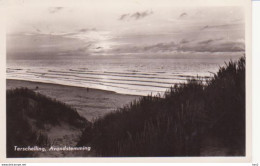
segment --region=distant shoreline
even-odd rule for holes
[[[69,85],[61,84],[57,83],[43,82],[30,80],[14,79],[6,79],[6,83],[7,82],[11,80],[13,81],[24,82],[34,83],[41,84],[48,84],[56,86],[63,86],[75,88],[87,89],[90,90],[90,89],[93,90],[106,92],[110,93],[114,93],[122,95],[138,96],[140,95],[124,94],[109,90],[98,89],[96,88],[90,88],[81,86]],[[6,85],[6,89],[9,89],[7,83]]]
[[[102,116],[117,109],[118,108],[130,103],[132,101],[139,98],[141,96],[133,95],[121,94],[111,91],[97,89],[89,88],[79,87],[68,85],[64,85],[52,83],[47,83],[30,81],[11,79],[6,79],[6,89],[12,89],[25,87],[34,91],[55,99],[59,101],[63,102],[71,106],[77,110],[79,114],[89,120],[93,120],[94,119]]]

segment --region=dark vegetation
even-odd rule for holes
[[[219,145],[228,149],[224,156],[241,156],[245,155],[245,57],[241,57],[239,61],[235,62],[230,61],[226,66],[220,68],[217,74],[205,83],[200,80],[193,79],[184,84],[179,84],[172,87],[162,96],[149,96],[143,97],[122,108],[117,109],[116,111],[94,121],[92,125],[87,126],[78,144],[79,146],[86,145],[90,145],[95,152],[95,156],[192,156],[200,156],[202,151],[207,147],[206,142],[212,138],[216,139]],[[213,142],[210,146],[214,146]]]
[[[50,143],[46,132],[50,126],[62,125],[64,123],[68,124],[77,128],[85,128],[87,121],[76,112],[76,110],[65,104],[35,92],[26,88],[18,88],[20,89],[7,90],[7,157],[28,157],[34,156],[32,152],[14,152],[14,146],[23,147],[31,146],[32,147],[37,146],[41,147],[48,146]]]

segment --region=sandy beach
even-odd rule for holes
[[[14,80],[8,79],[6,83],[7,89],[12,89],[22,87],[26,87],[30,89],[52,98],[65,103],[71,106],[77,110],[80,115],[84,117],[88,120],[91,121],[96,118],[103,116],[119,107],[121,107],[140,97],[139,96],[120,94],[110,91],[106,91],[102,90],[70,86],[47,83],[34,82],[19,80]]]
[[[111,91],[107,91],[95,89],[77,87],[46,83],[35,82],[19,80],[13,80],[9,79],[6,83],[7,89],[12,89],[16,88],[25,87],[39,93],[65,103],[76,109],[80,115],[90,121],[94,120],[96,118],[103,116],[119,107],[121,107],[140,97],[141,96],[125,95],[116,93]],[[67,124],[63,124],[58,126],[52,127],[47,131],[42,131],[47,134],[50,141],[52,145],[60,147],[67,146],[76,146],[82,133],[80,129],[72,127]],[[38,152],[33,155],[40,157],[62,157],[81,156],[84,154],[80,152],[70,152],[54,151],[46,153]],[[87,155],[92,156],[94,152],[88,153],[87,151]]]

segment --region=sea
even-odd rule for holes
[[[25,80],[38,82],[59,84],[79,87],[92,88],[104,90],[113,91],[117,93],[135,95],[155,95],[159,94],[163,95],[165,91],[176,84],[188,82],[186,80],[194,78],[204,80],[204,82],[214,76],[214,73],[217,73],[218,69],[230,60],[237,60],[239,56],[224,56],[218,57],[210,56],[201,58],[191,57],[189,58],[109,58],[105,57],[101,58],[71,57],[59,58],[25,59],[21,58],[13,59],[7,59],[7,66],[6,75],[7,79]]]

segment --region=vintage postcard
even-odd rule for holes
[[[1,29],[3,43],[1,53],[1,82],[3,98],[1,109],[1,157],[4,161],[43,162],[67,161],[128,162],[146,161],[159,162],[251,162],[251,156],[251,59],[251,2],[246,0],[148,0],[124,1],[120,0],[38,1],[17,0],[17,1],[0,1],[2,22]]]

